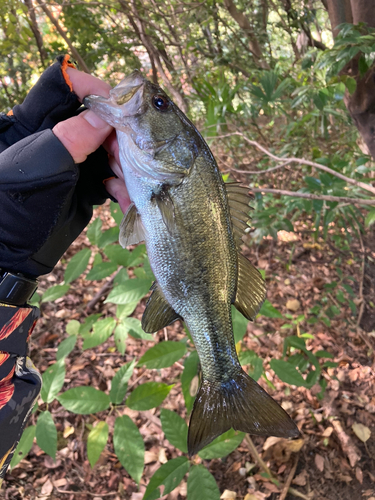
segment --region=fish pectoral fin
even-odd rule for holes
[[[174,205],[172,199],[169,194],[168,190],[164,190],[159,194],[155,196],[155,200],[162,216],[163,221],[167,228],[169,233],[173,234],[176,227]]]
[[[265,436],[274,436],[286,438],[298,438],[300,433],[295,423],[276,401],[240,368],[234,378],[227,382],[211,382],[204,380],[197,395],[190,420],[188,438],[188,450],[189,456],[193,456],[217,437],[231,428],[254,435]]]
[[[123,248],[125,248],[130,245],[134,245],[139,243],[145,240],[144,229],[140,216],[137,212],[135,205],[131,203],[120,225],[119,242]]]
[[[166,300],[156,281],[151,287],[152,293],[146,305],[146,308],[143,315],[141,324],[143,329],[146,333],[154,333],[162,329],[181,318],[173,309]]]
[[[242,254],[238,253],[238,274],[237,287],[234,305],[248,320],[253,320],[259,311],[266,297],[266,290],[265,283],[259,271]]]

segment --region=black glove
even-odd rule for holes
[[[61,56],[56,63],[46,70],[21,105],[17,105],[10,114],[0,116],[0,269],[8,271],[22,273],[27,276],[33,278],[50,272],[61,256],[89,222],[92,215],[93,205],[102,204],[109,197],[102,181],[114,176],[108,164],[108,155],[102,147],[87,157],[86,161],[77,165],[68,151],[54,134],[51,129],[59,122],[77,114],[81,105],[76,95],[71,89],[65,72],[66,66],[70,64],[66,56]]]

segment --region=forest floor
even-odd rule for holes
[[[203,462],[216,479],[224,499],[255,500],[290,500],[294,498],[321,500],[375,500],[375,273],[375,233],[373,229],[363,241],[367,257],[363,257],[360,242],[354,241],[350,252],[343,252],[328,244],[314,245],[308,232],[297,233],[290,238],[285,234],[273,245],[269,239],[244,251],[255,265],[266,272],[268,299],[280,312],[311,318],[310,309],[326,295],[324,284],[340,280],[336,271],[339,265],[344,276],[351,276],[361,317],[360,328],[345,301],[341,304],[332,291],[328,298],[340,311],[328,326],[319,321],[313,325],[303,321],[294,329],[280,329],[285,320],[261,317],[249,325],[243,344],[262,358],[267,377],[277,389],[271,392],[262,378],[259,383],[291,414],[301,431],[304,443],[298,452],[285,440],[255,437],[253,441],[259,454],[277,481],[272,481],[256,461],[245,439],[238,449],[224,459],[204,460],[193,458],[195,463]],[[55,462],[35,444],[27,457],[7,475],[0,497],[11,500],[30,499],[98,500],[102,498],[141,500],[148,480],[163,462],[180,454],[164,437],[159,420],[160,408],[145,412],[124,410],[137,423],[146,445],[146,465],[139,492],[136,485],[118,461],[110,441],[96,466],[91,470],[86,453],[87,425],[94,417],[71,414],[55,401],[49,408],[57,425],[59,436],[58,452]],[[65,329],[67,322],[74,318],[80,321],[87,315],[86,304],[104,284],[77,279],[66,297],[42,305],[42,316],[31,340],[31,358],[42,373],[54,361],[58,344],[67,336]],[[327,383],[323,399],[316,397],[321,388],[318,384],[309,390],[303,387],[288,386],[279,380],[269,366],[271,358],[281,359],[285,336],[306,332],[314,336],[306,342],[310,351],[326,350],[330,352],[338,367],[324,369],[322,374]],[[114,343],[111,337],[108,342],[96,348],[83,351],[77,346],[66,360],[67,373],[63,390],[80,385],[91,385],[107,392],[108,382],[123,363],[143,354],[149,346],[149,342],[129,338],[124,358],[114,348]],[[172,383],[182,371],[182,365],[176,362],[172,367],[158,371],[136,368],[128,386],[151,380]],[[182,417],[186,417],[181,385],[176,383],[162,407],[177,411]],[[158,339],[181,339],[186,334],[178,322],[157,335]],[[41,280],[41,289],[62,281],[64,266],[59,263],[53,274]],[[186,499],[186,481],[165,498],[172,500]],[[68,257],[90,243],[83,233],[68,252]],[[91,312],[104,311],[106,315],[114,314],[114,305],[103,303],[104,296]],[[145,307],[144,300],[133,313],[139,319]],[[112,430],[116,415],[110,414],[105,418]],[[294,312],[286,307],[294,299]],[[296,494],[288,493],[288,482]]]

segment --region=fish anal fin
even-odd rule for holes
[[[147,333],[154,333],[166,327],[181,317],[174,311],[165,298],[156,281],[151,287],[152,293],[147,303],[142,319],[142,328]]]
[[[259,311],[266,297],[266,290],[265,283],[259,271],[242,254],[238,253],[238,274],[236,294],[234,302],[234,306],[249,320],[253,320]]]
[[[131,203],[120,225],[119,241],[122,247],[125,248],[130,245],[134,245],[139,243],[145,240],[143,224],[142,224],[140,216],[137,212],[135,205]]]
[[[274,436],[286,438],[297,438],[300,434],[297,426],[289,416],[274,399],[240,368],[234,378],[225,383],[214,383],[204,380],[200,388],[194,404],[189,426],[188,441],[188,450],[189,456],[193,456],[214,439],[231,428],[254,435],[263,436]]]

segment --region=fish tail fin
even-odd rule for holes
[[[235,377],[224,383],[203,380],[195,401],[189,425],[188,444],[188,452],[191,457],[217,437],[231,428],[254,435],[283,437],[288,438],[297,438],[300,434],[298,428],[294,422],[275,400],[240,368]]]

